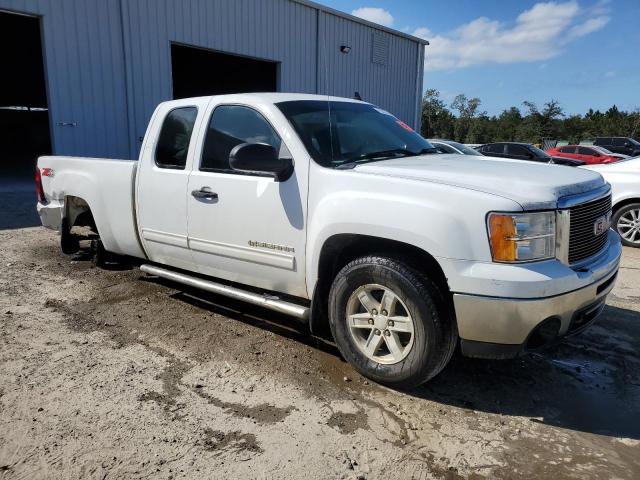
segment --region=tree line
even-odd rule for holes
[[[426,138],[438,138],[454,140],[462,143],[481,144],[499,141],[516,141],[537,144],[542,144],[544,139],[562,139],[574,144],[600,136],[640,136],[640,109],[630,112],[620,110],[614,105],[605,112],[591,109],[584,115],[566,115],[558,100],[550,100],[540,108],[534,102],[524,101],[521,108],[514,106],[504,110],[498,115],[489,115],[481,109],[482,102],[478,97],[470,98],[463,94],[457,95],[448,107],[442,99],[438,90],[429,88],[425,93],[422,102],[422,120],[421,133]]]

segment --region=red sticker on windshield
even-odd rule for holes
[[[408,125],[402,121],[398,119],[396,119],[396,122],[403,128],[408,131],[413,132],[415,131]]]

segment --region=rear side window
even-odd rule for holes
[[[484,152],[491,153],[504,153],[504,144],[492,144],[484,146],[482,151]]]
[[[571,154],[575,153],[575,147],[571,146],[571,147],[566,146],[560,148],[560,152],[564,153],[568,153]]]
[[[513,155],[522,156],[527,157],[525,156],[530,156],[530,152],[524,147],[520,145],[507,145],[507,150],[508,154]]]
[[[600,138],[597,138],[595,142],[593,142],[597,145],[612,145],[612,139],[608,137],[604,137]]]
[[[589,148],[585,147],[578,147],[578,154],[583,155],[597,156],[596,152]]]
[[[163,168],[180,169],[185,169],[188,150],[197,114],[197,107],[183,107],[174,109],[167,114],[161,129],[156,148],[155,157],[156,166]]]
[[[223,105],[217,107],[212,114],[206,135],[200,170],[211,171],[232,171],[229,162],[229,154],[234,147],[243,143],[265,143],[271,145],[280,153],[281,140],[275,131],[260,113],[248,107],[236,105]]]

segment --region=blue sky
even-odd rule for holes
[[[590,108],[606,109],[613,104],[624,110],[640,109],[640,0],[562,0],[551,2],[504,0],[484,1],[468,0],[320,0],[323,4],[430,40],[431,46],[427,47],[424,88],[437,88],[448,104],[458,92],[482,99],[482,108],[492,115],[512,105],[520,107],[524,100],[532,100],[540,105],[552,98],[560,101],[567,114],[584,113]]]

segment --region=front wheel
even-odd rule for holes
[[[640,247],[640,203],[633,203],[624,206],[617,211],[616,212],[613,218],[613,223],[614,227],[621,237],[621,240],[624,245],[637,248]]]
[[[414,387],[431,379],[443,369],[450,359],[457,343],[457,332],[451,310],[437,286],[425,276],[399,261],[384,257],[372,256],[353,260],[339,272],[331,288],[329,302],[330,324],[334,338],[342,355],[364,376],[383,384],[403,388]]]

